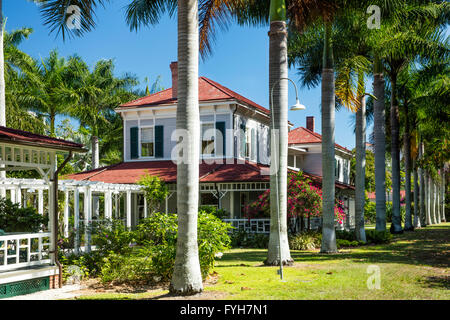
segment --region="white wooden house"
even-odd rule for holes
[[[200,205],[214,205],[226,210],[231,219],[243,218],[243,207],[252,200],[256,200],[258,195],[269,188],[270,182],[269,170],[270,154],[269,128],[271,119],[269,110],[216,82],[205,77],[199,77],[199,100],[201,133],[200,168],[199,180],[200,184]],[[72,175],[68,178],[76,180],[99,181],[107,183],[135,184],[144,173],[158,176],[169,184],[171,192],[165,202],[163,211],[176,213],[176,168],[174,150],[176,143],[174,132],[176,128],[177,93],[177,63],[173,62],[170,66],[172,73],[172,88],[167,89],[121,105],[116,110],[123,118],[123,133],[124,139],[123,162],[114,165]],[[302,169],[320,182],[321,178],[320,153],[321,144],[298,141],[289,144],[289,162],[292,170]],[[349,200],[354,192],[354,187],[348,184],[349,162],[351,154],[348,150],[337,145],[337,163],[338,169],[337,189]],[[132,199],[133,206],[135,213],[132,219],[133,226],[143,214],[138,210],[145,204],[142,196],[135,194]],[[262,221],[256,229],[268,232],[268,221]],[[292,129],[289,140],[299,129]]]

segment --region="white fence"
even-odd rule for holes
[[[16,234],[12,234],[0,236],[0,272],[27,266],[31,266],[43,264],[51,262],[49,251],[50,249],[50,241],[51,233],[21,233]]]
[[[269,234],[270,232],[270,219],[223,219],[223,221],[231,224],[237,230],[244,230],[249,233],[258,233]]]

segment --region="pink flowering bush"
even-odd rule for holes
[[[315,184],[301,172],[295,173],[289,173],[288,178],[288,184],[287,191],[288,195],[287,204],[287,210],[288,218],[298,217],[302,217],[306,218],[311,217],[320,217],[322,213],[322,189],[316,184]],[[249,204],[245,208],[245,216],[249,218],[255,218],[270,217],[270,190],[267,190],[259,196],[257,200]],[[337,199],[334,210],[337,222],[342,224],[345,219],[345,207],[343,202]]]

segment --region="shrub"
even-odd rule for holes
[[[366,230],[366,239],[368,243],[380,244],[387,243],[391,242],[393,237],[391,233],[388,231],[367,230]]]
[[[249,233],[241,229],[242,230],[237,230],[231,233],[231,246],[234,247],[255,248],[264,249],[268,248],[269,236],[265,234]]]
[[[290,237],[289,238],[289,245],[290,249],[295,250],[313,250],[319,248],[320,248],[322,239],[322,234],[318,232],[314,231],[307,231],[302,233],[294,235]]]
[[[348,240],[344,239],[336,239],[336,242],[337,248],[348,247],[355,247],[360,245],[364,243],[355,240],[353,241]]]
[[[365,223],[372,224],[372,223],[376,223],[376,203],[367,200],[365,203],[364,209],[364,213]]]
[[[97,225],[94,230],[96,235],[93,238],[93,244],[97,246],[97,249],[100,255],[105,256],[110,252],[112,252],[125,255],[130,253],[132,249],[130,246],[131,242],[135,240],[135,233],[128,230],[121,220],[113,220],[108,222]]]
[[[103,256],[98,252],[94,251],[89,253],[82,253],[78,255],[73,253],[68,255],[59,252],[59,260],[62,265],[63,269],[63,280],[66,280],[70,276],[69,269],[72,266],[77,266],[81,272],[83,277],[88,277],[95,276],[99,274],[101,270],[103,261]]]
[[[220,219],[226,219],[229,215],[227,211],[222,209],[218,209],[218,208],[214,206],[209,206],[205,205],[199,207],[199,211],[200,211],[214,215]]]
[[[301,171],[297,173],[288,173],[288,184],[287,188],[288,192],[287,197],[287,206],[288,218],[297,217],[320,217],[322,214],[322,189],[305,175]],[[267,190],[259,196],[257,200],[251,203],[244,208],[246,217],[252,218],[259,217],[270,217],[270,190]],[[335,198],[335,205],[334,209],[336,220],[339,224],[342,224],[345,218],[345,204],[340,200]]]
[[[338,239],[350,241],[354,241],[356,240],[356,236],[355,231],[340,230],[336,230],[336,239]]]
[[[386,221],[388,222],[392,222],[392,218],[393,208],[392,202],[386,202]],[[405,215],[406,213],[405,206],[400,206],[400,210],[401,222],[403,223],[405,220]]]
[[[177,216],[173,214],[153,213],[148,218],[142,219],[136,228],[136,239],[138,244],[144,245],[148,242],[150,242],[154,245],[158,245],[171,240],[175,241],[177,233]]]
[[[146,257],[150,257],[153,270],[155,275],[167,280],[172,276],[176,253],[177,231],[177,216],[173,214],[155,213],[145,221],[143,226],[138,226],[139,242],[145,243],[145,247],[142,251]],[[228,223],[224,223],[218,218],[212,214],[200,211],[198,217],[198,246],[201,271],[204,278],[208,275],[214,265],[215,255],[229,248],[231,241],[228,233],[231,227]]]
[[[139,178],[138,184],[141,185],[143,190],[145,194],[145,199],[146,199],[149,212],[153,212],[160,209],[162,201],[168,196],[169,191],[167,186],[163,180],[156,176],[152,176],[147,173]]]
[[[102,282],[105,283],[111,282],[118,283],[138,281],[148,281],[152,279],[153,272],[151,263],[149,259],[133,256],[127,256],[121,255],[111,252],[110,254],[103,258],[103,262],[100,277]]]
[[[43,216],[39,214],[35,208],[31,207],[27,207],[21,208],[17,203],[13,203],[8,199],[0,198],[0,225],[2,229],[6,232],[38,232],[44,229],[48,222],[48,218]]]

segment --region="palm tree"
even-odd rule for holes
[[[375,56],[374,61],[374,70],[373,91],[377,99],[374,103],[374,136],[375,170],[375,183],[376,205],[376,225],[375,229],[378,231],[386,231],[386,180],[385,176],[386,168],[386,160],[385,155],[386,151],[385,124],[385,82],[381,65],[381,62],[378,56]]]
[[[271,228],[267,258],[264,262],[269,265],[280,265],[280,255],[283,264],[289,264],[293,261],[291,257],[287,237],[287,111],[287,81],[281,81],[288,76],[287,53],[287,32],[286,23],[287,17],[297,30],[302,30],[318,17],[328,14],[334,6],[334,1],[294,0],[248,0],[244,1],[234,0],[226,1],[204,1],[201,7],[200,38],[201,42],[200,46],[203,52],[209,53],[210,49],[209,41],[202,40],[213,38],[207,36],[215,29],[210,20],[214,17],[221,22],[221,26],[226,26],[226,20],[231,16],[235,18],[239,24],[264,25],[270,22],[269,43],[269,97],[273,87],[273,104],[271,108],[274,119],[274,129],[278,131],[277,144],[272,146],[271,150],[275,150],[279,152],[272,152],[271,165],[271,173],[277,172],[271,176]],[[333,211],[334,209],[334,197],[333,199]],[[277,215],[277,206],[279,211]]]
[[[445,16],[446,4],[435,4],[431,1],[424,1],[432,3],[420,9],[427,14],[422,17],[417,18],[417,8],[413,7],[410,11],[406,10],[405,16],[413,12],[414,20],[409,16],[411,23],[407,26],[400,24],[386,25],[377,35],[379,38],[379,51],[377,52],[383,60],[385,65],[385,70],[389,77],[391,86],[391,101],[390,115],[391,137],[392,182],[393,192],[393,215],[391,229],[391,233],[400,233],[404,231],[401,226],[400,209],[400,176],[399,111],[397,89],[398,79],[401,72],[412,62],[418,57],[430,57],[443,56],[445,50],[436,37],[436,25],[442,23],[442,16]]]
[[[134,76],[128,75],[120,78],[114,77],[114,65],[112,60],[101,60],[96,63],[92,72],[90,72],[88,66],[78,57],[72,57],[67,64],[70,71],[71,86],[70,90],[76,101],[70,109],[70,114],[79,120],[81,125],[89,129],[91,136],[91,145],[92,155],[91,168],[94,169],[98,168],[100,163],[99,153],[99,140],[102,128],[109,128],[103,131],[111,135],[112,123],[109,121],[115,118],[114,108],[124,102],[129,101],[136,97],[131,92],[132,87],[138,83]]]
[[[57,51],[53,50],[46,59],[42,59],[40,65],[36,62],[31,69],[25,71],[30,90],[28,98],[29,100],[29,107],[33,110],[38,112],[46,116],[50,125],[49,132],[51,136],[55,136],[55,121],[57,115],[67,114],[69,104],[73,101],[71,96],[70,81],[68,75],[67,62],[64,58],[59,56]]]
[[[182,158],[177,159],[177,191],[178,234],[176,256],[174,270],[170,287],[170,292],[185,295],[197,293],[203,291],[202,279],[199,262],[197,236],[198,195],[199,157],[199,126],[200,120],[199,116],[198,93],[198,4],[197,0],[178,0],[178,94],[177,117],[177,130],[183,132],[182,141],[183,148],[182,153]]]
[[[2,0],[0,0],[0,126],[6,126],[6,115],[5,111],[6,107],[5,94],[5,73],[4,66],[5,68],[4,59],[4,23],[2,7]],[[2,176],[4,176],[4,171],[2,171]]]
[[[278,133],[278,138],[272,137],[271,148],[271,171],[272,173],[270,181],[271,186],[270,191],[271,228],[266,264],[270,265],[291,264],[293,261],[290,255],[287,233],[287,162],[288,130],[287,126],[288,120],[288,97],[287,93],[288,91],[286,78],[288,77],[287,44],[286,9],[284,0],[272,0],[270,4],[269,59],[269,94],[271,97],[271,107],[274,127],[271,127],[271,132]]]

